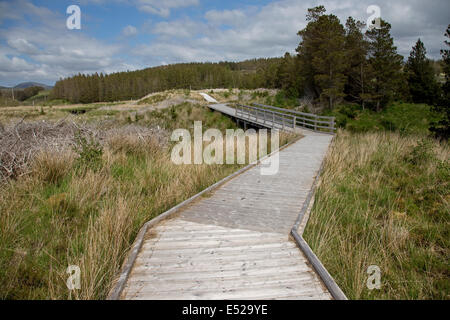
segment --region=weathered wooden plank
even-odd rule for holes
[[[253,268],[255,269],[243,270],[239,269],[219,271],[218,270],[210,271],[193,272],[187,271],[160,273],[153,274],[153,272],[149,272],[149,268],[141,268],[139,265],[135,266],[132,279],[139,279],[158,280],[190,279],[194,282],[200,280],[211,279],[211,280],[228,278],[232,277],[261,276],[271,277],[271,276],[282,272],[291,273],[296,273],[301,272],[305,274],[309,272],[313,274],[310,267],[305,264],[299,264],[279,267]]]
[[[281,299],[287,296],[298,295],[299,294],[313,298],[318,296],[322,297],[322,292],[317,292],[317,288],[309,286],[305,287],[301,285],[295,286],[290,286],[276,285],[274,286],[268,286],[256,288],[246,288],[234,289],[219,291],[214,290],[212,291],[196,291],[182,292],[178,295],[174,297],[173,292],[157,294],[153,296],[153,299],[160,299],[164,300],[173,299],[197,299],[216,300],[239,299],[277,299],[277,298]],[[135,299],[145,298],[149,293],[144,291],[135,293]]]
[[[248,277],[237,277],[219,280],[217,281],[199,280],[194,283],[192,281],[174,280],[147,280],[149,279],[140,280],[133,279],[128,284],[141,288],[139,292],[148,292],[157,291],[160,293],[164,293],[185,291],[216,290],[221,290],[250,287],[261,287],[265,285],[288,285],[293,283],[307,285],[317,285],[317,283],[311,283],[312,275],[305,273],[293,273],[287,276],[270,277],[270,278],[258,276]]]
[[[152,259],[153,263],[157,264],[164,263],[171,263],[190,262],[207,263],[211,262],[226,263],[231,259],[238,261],[250,260],[277,259],[291,257],[297,260],[299,259],[298,250],[293,249],[291,250],[282,250],[275,252],[260,251],[242,252],[230,252],[226,255],[214,252],[209,255],[202,256],[185,254],[186,255],[168,255],[160,256],[152,254],[142,254],[143,262],[146,259]],[[299,260],[305,260],[307,259],[301,258]]]

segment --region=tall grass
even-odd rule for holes
[[[317,191],[315,202],[304,237],[349,298],[356,299],[450,299],[450,270],[449,266],[450,248],[449,184],[450,180],[449,146],[422,136],[406,136],[390,132],[352,134],[346,131],[339,131],[326,159],[320,186]],[[381,268],[381,289],[368,290],[366,284],[368,278],[367,269],[372,264]]]

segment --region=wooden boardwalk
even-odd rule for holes
[[[247,112],[236,112],[236,109],[231,107],[226,104],[212,104],[208,106],[213,110],[215,110],[239,120],[251,123],[262,127],[271,128],[275,128],[281,130],[297,131],[300,132],[299,130],[295,130],[292,121],[294,119],[288,116],[274,118],[270,117],[266,119],[262,119],[262,117],[258,117]],[[285,124],[282,123],[283,119],[287,120]]]
[[[287,131],[309,131],[333,134],[335,130],[335,117],[321,116],[315,114],[300,112],[299,111],[258,104],[254,104],[250,106],[238,104],[232,107],[226,104],[215,103],[209,105],[209,108],[235,118],[238,121],[251,124],[254,126]],[[213,99],[207,95],[204,94],[208,99]]]
[[[205,196],[199,198],[180,209],[178,213],[146,230],[143,241],[120,296],[123,299],[332,299],[331,295],[303,253],[289,235],[310,190],[332,138],[330,135],[305,131],[303,138],[279,152],[279,171],[276,175],[262,176],[259,164],[233,178]]]

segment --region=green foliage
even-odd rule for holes
[[[364,105],[365,101],[362,97],[366,94],[368,77],[370,74],[370,67],[367,58],[369,46],[369,42],[365,38],[361,30],[366,26],[363,22],[357,21],[351,17],[349,17],[346,22],[345,30],[346,32],[345,47],[347,63],[347,68],[345,71],[347,78],[347,82],[344,89],[344,93],[346,94],[346,100]]]
[[[402,93],[405,89],[406,85],[405,79],[402,73],[403,62],[403,57],[397,53],[397,49],[394,45],[394,41],[390,34],[391,26],[389,23],[381,19],[380,23],[382,27],[372,29],[367,31],[366,35],[369,40],[369,57],[368,62],[370,66],[370,73],[367,89],[364,95],[364,99],[370,103],[373,103],[375,110],[379,111],[390,102],[402,97]]]
[[[301,31],[297,34],[303,38],[297,49],[299,56],[301,68],[301,74],[305,81],[306,85],[313,89],[327,105],[329,109],[333,108],[336,100],[345,96],[343,91],[346,81],[346,77],[343,73],[347,67],[347,61],[344,48],[345,40],[345,32],[344,28],[337,17],[331,14],[325,15],[325,8],[321,6],[309,10],[308,20],[309,22],[306,28]]]
[[[39,92],[44,90],[44,88],[37,86],[32,86],[34,87],[29,87],[22,90],[15,90],[14,94],[16,99],[20,101],[24,101],[38,94]]]
[[[426,50],[422,41],[419,39],[413,48],[406,64],[405,68],[410,94],[414,103],[424,103],[432,105],[436,104],[440,95],[439,88],[434,72],[433,66],[430,60],[426,58]]]
[[[87,168],[97,171],[102,165],[102,161],[103,149],[99,142],[95,140],[92,136],[85,137],[81,132],[76,132],[75,139],[76,143],[73,149],[79,156],[75,163],[77,167],[83,170]]]
[[[176,120],[178,115],[176,111],[174,106],[172,106],[169,110],[169,115],[170,113],[171,120]]]
[[[289,94],[292,92],[288,92],[284,90],[281,90],[277,92],[277,93],[273,98],[273,100],[269,98],[270,102],[269,104],[278,107],[292,109],[298,105],[297,97]]]
[[[442,87],[442,94],[441,98],[438,102],[434,107],[433,111],[439,116],[439,120],[432,122],[430,129],[437,138],[442,139],[448,140],[450,136],[450,50],[446,49],[440,51],[443,59],[442,65],[443,71],[445,74],[445,82]],[[445,42],[447,49],[450,45],[450,24],[447,28],[445,35],[447,39]]]
[[[269,92],[267,91],[254,91],[252,94],[252,99],[255,99],[260,97],[261,98],[265,98],[269,96]]]
[[[308,10],[307,19],[308,25],[297,34],[303,38],[297,48],[300,80],[295,83],[294,87],[301,87],[306,95],[320,101],[322,105],[331,110],[345,98],[349,101],[359,103],[364,107],[368,106],[379,111],[392,101],[408,97],[408,87],[402,70],[403,66],[402,56],[397,53],[397,49],[393,44],[393,39],[390,34],[391,25],[385,21],[381,20],[381,28],[370,29],[363,35],[364,23],[349,17],[344,28],[336,16],[331,14],[325,14],[326,10],[322,5]]]
[[[430,161],[435,161],[436,159],[433,150],[433,143],[431,140],[422,138],[417,145],[412,147],[410,152],[404,157],[406,161],[414,165],[420,165]]]
[[[341,105],[336,107],[334,111],[325,114],[335,116],[337,126],[355,132],[364,132],[380,130],[397,131],[406,134],[428,134],[430,123],[438,119],[431,106],[423,104],[393,103],[380,112],[364,109],[360,106],[356,105]]]
[[[155,104],[165,100],[166,98],[167,100],[167,95],[163,94],[156,94],[140,101],[139,102],[138,104]]]

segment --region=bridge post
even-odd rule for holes
[[[295,130],[296,126],[296,116],[294,116],[293,119],[293,127]]]

